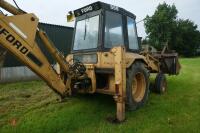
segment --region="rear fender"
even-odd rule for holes
[[[143,62],[146,66],[147,68],[148,64],[148,63],[145,57],[145,56],[133,53],[126,53],[126,68],[129,68],[134,62],[139,61]]]

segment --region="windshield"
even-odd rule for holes
[[[98,16],[90,17],[92,18],[87,18],[83,20],[77,22],[75,35],[74,46],[73,50],[81,50],[88,49],[97,48],[98,40],[99,23],[99,14]]]

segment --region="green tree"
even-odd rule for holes
[[[177,19],[177,14],[178,12],[174,4],[171,6],[165,3],[162,4],[159,4],[155,12],[151,17],[147,16],[145,20],[145,25],[147,36],[148,43],[150,44],[159,50],[161,50],[163,46],[161,45],[167,43],[168,41],[169,48],[172,49],[176,50],[179,54],[186,56],[193,56],[197,54],[197,50],[200,46],[200,33],[197,29],[197,25],[196,25],[191,21],[189,19],[185,20],[181,19]]]
[[[173,46],[172,48],[176,50],[179,54],[186,56],[195,56],[196,53],[198,48],[200,47],[200,33],[197,29],[197,25],[196,25],[191,21],[187,19],[188,20],[179,19],[177,22],[176,32],[174,33],[173,40]]]
[[[148,37],[149,43],[159,50],[161,50],[163,44],[167,42],[170,44],[171,44],[171,38],[173,35],[173,31],[175,30],[176,26],[176,20],[178,11],[177,10],[175,6],[176,5],[173,5],[171,6],[165,3],[161,4],[159,4],[155,12],[151,17],[149,16],[146,17],[144,22],[146,31]]]

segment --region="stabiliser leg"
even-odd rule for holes
[[[125,119],[125,107],[126,87],[126,71],[125,54],[125,48],[123,47],[116,47],[112,49],[112,52],[114,56],[115,64],[115,89],[116,95],[115,93],[114,99],[116,103],[116,117],[115,122],[123,122]]]

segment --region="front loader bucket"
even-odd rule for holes
[[[167,52],[163,54],[159,53],[155,53],[152,55],[160,61],[160,68],[161,72],[166,73],[164,74],[174,75],[178,75],[180,71],[181,66],[179,62],[178,55],[179,54],[173,51],[169,52]]]

